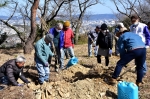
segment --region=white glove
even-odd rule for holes
[[[109,50],[109,54],[112,54],[112,50]]]
[[[148,48],[150,47],[146,45],[145,49],[146,48]]]

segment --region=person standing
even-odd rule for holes
[[[101,26],[101,30],[99,34],[98,35],[97,42],[96,40],[96,45],[100,45],[99,46],[97,57],[97,62],[101,64],[101,56],[105,56],[105,66],[108,66],[109,64],[109,57],[111,53],[112,55],[112,36],[108,31],[107,33],[107,29],[108,29],[106,24],[104,22]]]
[[[73,46],[74,48],[74,41],[73,43],[74,39],[74,35],[72,29],[70,27],[70,22],[69,21],[65,21],[63,25],[64,27],[63,26],[64,36],[64,51],[69,53],[69,54],[71,58],[75,56],[74,53]]]
[[[23,56],[19,56],[15,59],[12,59],[4,63],[0,68],[0,84],[8,85],[19,86],[23,86],[23,84],[19,84],[17,81],[19,77],[23,82],[28,84],[30,83],[25,77],[23,73],[24,63],[25,65],[26,60]]]
[[[98,26],[96,26],[95,31],[90,31],[88,34],[88,55],[89,57],[92,56],[92,47],[94,47],[94,55],[97,56],[97,54],[98,46],[96,46],[96,42],[98,35],[98,34],[100,31],[100,27]]]
[[[126,28],[125,27],[121,29],[120,34],[121,36],[119,37],[118,44],[120,55],[120,60],[118,61],[113,74],[112,77],[109,82],[111,84],[115,84],[117,83],[117,79],[123,67],[127,64],[134,59],[135,59],[136,64],[137,76],[136,82],[137,86],[140,86],[142,82],[142,79],[144,75],[143,69],[146,68],[142,66],[144,65],[146,58],[146,50],[145,45],[140,36],[134,33],[128,32]]]
[[[150,43],[150,33],[148,29],[148,26],[146,24],[139,22],[140,20],[138,16],[136,15],[132,15],[131,18],[132,25],[130,26],[130,30],[131,32],[136,34],[140,36],[142,39],[142,40],[144,43],[147,49],[148,47],[149,49]],[[146,62],[146,60],[144,64],[145,69],[142,71],[146,74],[147,69]],[[137,64],[136,61],[135,64]]]
[[[114,35],[115,43],[115,55],[118,56],[119,56],[119,53],[117,45],[118,37],[116,37],[121,28],[125,27],[124,26],[124,24],[122,23],[118,23],[115,29]]]
[[[62,31],[63,27],[63,24],[61,23],[57,23],[55,27],[50,29],[49,32],[51,34],[54,36],[53,41],[55,49],[57,55],[56,59],[57,57],[57,62],[58,62],[60,66],[58,67],[63,68],[64,68],[63,58],[64,58],[61,52],[62,50],[63,52],[64,40],[64,32]],[[58,69],[56,66],[56,71],[58,71]],[[57,64],[56,62],[55,64]]]
[[[35,45],[35,58],[36,66],[39,76],[39,82],[41,85],[45,83],[45,81],[48,82],[49,78],[50,71],[49,69],[49,65],[48,61],[49,57],[52,57],[53,55],[52,51],[51,50],[49,45],[51,45],[48,43],[52,42],[53,38],[53,35],[51,34],[47,34],[45,37],[37,41]]]

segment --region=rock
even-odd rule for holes
[[[99,94],[101,98],[105,95],[105,92],[102,92],[100,93]]]
[[[70,93],[69,92],[65,94],[66,99],[67,98],[70,97]]]
[[[64,97],[64,94],[59,90],[58,89],[58,94],[62,97]]]

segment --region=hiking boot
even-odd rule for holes
[[[113,78],[110,78],[109,80],[109,84],[114,85],[117,83],[117,80]]]
[[[141,86],[142,82],[136,82],[136,84],[139,88]]]

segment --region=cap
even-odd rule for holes
[[[126,27],[122,27],[119,32],[123,32],[127,30],[127,28]]]
[[[101,29],[101,27],[100,26],[96,26],[96,29]]]
[[[47,34],[45,37],[45,39],[49,42],[51,42],[53,40],[54,36],[51,34]]]
[[[65,21],[64,23],[64,27],[70,27],[70,22],[69,21]]]
[[[107,30],[108,27],[107,26],[104,22],[101,26],[101,30]]]

